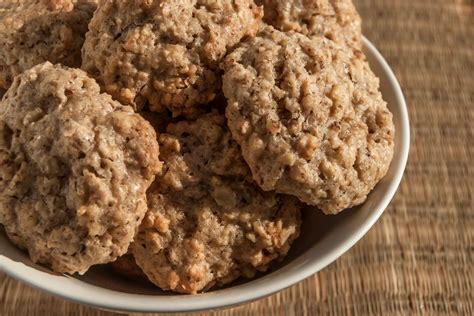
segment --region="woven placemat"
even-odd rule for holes
[[[412,131],[412,148],[406,174],[397,195],[385,214],[367,236],[345,255],[323,271],[289,289],[265,299],[243,306],[214,313],[220,315],[391,315],[433,314],[474,315],[474,144],[474,1],[468,0],[356,0],[356,4],[364,20],[364,33],[381,51],[396,72],[408,101]],[[39,292],[0,273],[0,315],[109,315],[113,314],[65,301]]]

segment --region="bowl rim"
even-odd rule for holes
[[[33,287],[59,297],[82,304],[88,305],[103,309],[126,312],[189,312],[223,308],[257,300],[285,289],[309,277],[324,268],[345,253],[363,237],[381,216],[394,196],[402,179],[408,159],[410,143],[410,132],[408,112],[404,96],[399,83],[392,70],[382,55],[368,39],[363,37],[364,47],[377,63],[388,79],[388,83],[395,96],[402,130],[396,132],[400,133],[400,147],[397,161],[393,161],[395,172],[387,187],[386,192],[381,200],[374,208],[370,215],[358,230],[349,235],[345,236],[344,241],[327,253],[317,262],[303,267],[295,272],[284,277],[276,277],[267,283],[257,284],[249,291],[239,295],[232,295],[232,291],[221,297],[219,291],[207,293],[203,295],[185,296],[179,295],[162,297],[156,296],[124,293],[103,288],[89,284],[86,290],[80,288],[85,283],[70,276],[64,276],[73,282],[68,283],[68,288],[58,287],[56,282],[46,282],[43,272],[19,263],[14,263],[4,256],[0,256],[0,271]],[[182,297],[187,299],[186,304],[182,304]],[[94,290],[95,294],[91,295],[89,290]],[[233,290],[229,288],[224,291]]]

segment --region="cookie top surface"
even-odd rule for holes
[[[91,265],[110,262],[126,252],[146,211],[146,191],[161,168],[158,143],[153,128],[130,107],[121,105],[106,94],[101,94],[97,83],[80,70],[44,63],[32,68],[16,78],[0,104],[0,222],[13,242],[28,250],[33,261],[48,265],[57,272],[84,273]]]
[[[264,5],[264,21],[281,31],[295,31],[311,37],[316,36],[322,36],[332,40],[341,45],[345,45],[360,50],[362,47],[362,42],[361,19],[351,0],[257,0],[256,3]]]
[[[248,168],[241,157],[240,150],[228,131],[223,115],[210,114],[193,121],[186,121],[169,125],[167,133],[160,135],[160,157],[164,162],[164,172],[154,183],[147,193],[149,209],[131,248],[138,264],[152,281],[163,289],[186,293],[195,293],[228,283],[241,276],[253,277],[257,271],[265,271],[270,262],[284,256],[293,240],[298,236],[300,228],[300,203],[294,198],[261,191],[251,180]]]
[[[67,0],[23,0],[21,1],[10,1],[0,5],[0,88],[9,88],[15,76],[36,65],[48,61],[72,67],[81,67],[81,50],[88,24],[96,7],[93,0],[81,0],[77,1]]]
[[[223,90],[229,102],[226,112],[229,126],[233,136],[241,146],[244,157],[251,169],[255,181],[265,190],[271,190],[296,196],[306,203],[317,206],[327,213],[333,214],[363,202],[368,194],[387,171],[393,155],[394,143],[394,127],[391,114],[381,96],[378,79],[371,71],[363,56],[352,52],[324,38],[315,38],[311,40],[300,34],[285,34],[267,26],[256,38],[243,42],[226,59],[224,67]]]
[[[93,17],[83,50],[83,68],[99,80],[112,96],[123,103],[132,105],[139,109],[146,106],[155,111],[162,111],[166,108],[170,109],[174,115],[193,113],[199,105],[207,103],[213,99],[220,85],[220,77],[217,72],[219,63],[229,48],[236,44],[245,36],[256,34],[263,12],[250,0],[182,0],[178,1],[166,0],[128,0],[124,1],[101,1],[97,10]]]

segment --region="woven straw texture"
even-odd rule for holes
[[[381,51],[393,68],[400,81],[408,102],[412,132],[412,148],[406,174],[398,193],[385,214],[365,238],[346,254],[330,266],[312,277],[282,292],[262,300],[232,309],[211,313],[217,315],[474,315],[474,64],[474,0],[356,0],[356,4],[364,20],[364,33]],[[28,287],[0,273],[0,315],[99,315],[103,316],[112,314],[58,299]]]

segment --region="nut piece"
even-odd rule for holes
[[[255,35],[263,13],[251,0],[183,0],[179,1],[165,0],[127,0],[123,1],[111,0],[100,1],[99,7],[93,17],[82,53],[84,69],[95,77],[113,97],[123,103],[133,105],[137,110],[147,106],[153,111],[161,112],[168,108],[176,116],[180,114],[192,115],[200,105],[210,102],[215,96],[220,85],[218,66],[228,49],[238,43],[243,37]]]
[[[16,78],[0,104],[0,221],[12,241],[19,246],[28,250],[33,261],[48,265],[55,271],[62,273],[85,273],[91,265],[112,262],[126,252],[146,211],[146,191],[161,168],[158,143],[153,128],[130,107],[119,104],[108,95],[100,93],[99,86],[82,71],[51,64],[47,62],[34,67]]]
[[[368,194],[386,173],[393,156],[394,142],[394,128],[392,117],[379,91],[379,82],[361,53],[346,49],[322,37],[310,39],[297,33],[283,33],[268,26],[257,37],[241,43],[226,59],[224,64],[223,91],[228,100],[226,114],[232,135],[241,146],[244,158],[249,165],[254,179],[263,190],[275,190],[280,193],[290,194],[309,204],[319,206],[325,213],[333,214],[364,202]]]
[[[157,178],[147,194],[149,209],[131,248],[137,262],[151,281],[163,289],[184,293],[195,293],[226,284],[241,276],[251,278],[259,271],[265,271],[270,263],[286,255],[292,242],[300,233],[300,203],[294,198],[260,190],[252,181],[248,167],[242,159],[238,145],[231,138],[223,115],[213,113],[201,117],[195,121],[184,121],[169,125],[167,133],[160,136],[160,158],[165,162],[163,174]]]
[[[5,4],[0,4],[0,88],[7,89],[11,84],[15,76],[36,65],[48,61],[55,63],[60,63],[66,66],[75,67],[81,67],[81,55],[80,51],[84,41],[85,34],[88,29],[88,24],[96,7],[95,0],[81,0],[77,1],[67,0],[21,0],[19,1],[9,1]]]

